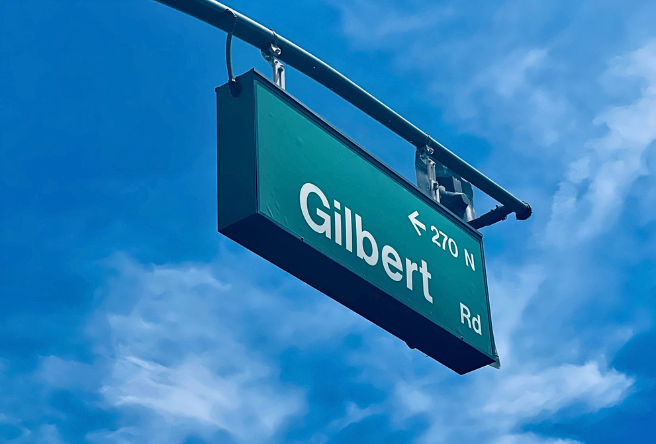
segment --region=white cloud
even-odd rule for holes
[[[358,45],[365,47],[377,47],[381,45],[397,46],[400,42],[399,37],[409,33],[416,32],[429,29],[452,15],[453,9],[448,7],[434,7],[429,10],[421,9],[415,12],[408,2],[403,10],[397,10],[395,14],[388,14],[390,5],[383,5],[379,2],[372,3],[366,0],[356,0],[346,3],[333,0],[329,1],[342,11],[342,25],[345,32],[355,38]],[[367,26],[362,26],[362,17],[367,18]]]
[[[513,418],[513,422],[519,422],[520,419],[536,417],[543,413],[552,414],[576,403],[584,404],[587,411],[595,411],[618,404],[626,395],[634,380],[612,369],[601,372],[597,362],[589,362],[583,365],[565,364],[534,373],[522,373],[503,379],[490,393],[490,397],[482,408],[483,412],[501,415],[505,418]]]
[[[527,265],[521,268],[511,267],[503,267],[503,264],[497,264],[499,271],[489,272],[488,283],[493,304],[492,315],[496,344],[504,368],[511,364],[516,357],[512,350],[512,335],[516,328],[525,321],[523,315],[527,306],[538,291],[546,276],[546,272],[542,266],[534,265]]]
[[[99,313],[94,316],[94,325],[99,319],[106,318],[106,331],[91,330],[98,339],[110,338],[110,343],[103,346],[110,369],[104,380],[101,391],[108,403],[118,408],[143,408],[163,418],[160,424],[179,436],[185,430],[225,430],[240,442],[264,442],[272,438],[289,419],[304,412],[306,403],[303,390],[280,383],[278,365],[244,344],[249,328],[247,315],[269,304],[266,296],[237,282],[229,285],[218,280],[209,266],[184,265],[180,266],[142,266],[120,255],[109,261],[119,272],[104,291],[105,300]],[[107,432],[93,437],[100,442],[116,432]],[[127,437],[129,428],[120,433]],[[189,420],[198,425],[189,426]]]
[[[102,358],[92,366],[50,357],[43,359],[40,377],[51,386],[74,389],[76,375],[96,372],[105,401],[121,413],[118,429],[91,432],[87,438],[91,442],[159,442],[182,440],[191,432],[206,439],[216,439],[216,430],[223,431],[239,442],[274,442],[289,421],[307,414],[306,389],[281,381],[277,354],[291,347],[319,349],[344,334],[360,333],[363,347],[341,352],[342,363],[358,369],[355,380],[388,395],[372,405],[344,399],[344,413],[325,424],[324,430],[317,430],[309,442],[328,442],[335,433],[375,415],[386,415],[394,426],[403,430],[421,418],[429,424],[419,441],[429,443],[461,442],[483,436],[501,443],[571,444],[575,442],[519,433],[522,425],[579,405],[573,416],[617,405],[629,392],[634,380],[595,361],[580,365],[563,363],[538,370],[513,356],[501,372],[487,368],[465,377],[459,377],[375,327],[365,329],[366,321],[347,318],[352,314],[324,296],[294,310],[285,296],[265,293],[237,278],[228,284],[218,274],[237,276],[232,257],[220,261],[233,266],[185,264],[175,266],[143,266],[120,254],[106,263],[115,269],[114,276],[100,294],[103,300],[92,320],[91,334],[99,341]],[[498,334],[508,345],[507,355],[514,355],[510,333],[520,325],[526,306],[545,279],[541,267],[529,266],[515,274],[508,269],[491,280],[499,304],[506,306],[495,320]],[[303,285],[288,279],[282,286],[284,294]],[[257,330],[256,336],[268,338],[265,347],[253,342],[252,330]],[[130,412],[138,412],[142,420],[135,426]],[[266,311],[268,324],[257,319],[260,311]],[[83,387],[97,387],[84,382]]]
[[[17,444],[64,444],[66,441],[62,438],[58,428],[53,424],[45,423],[37,426],[31,430],[21,427],[21,435],[15,438],[10,439],[10,442]]]
[[[559,439],[547,438],[530,433],[526,433],[524,434],[511,434],[505,435],[494,441],[494,444],[581,444],[580,441],[565,439]]]
[[[488,65],[482,65],[470,78],[462,79],[458,92],[452,99],[460,120],[464,119],[469,122],[467,129],[478,131],[489,137],[495,132],[494,126],[504,126],[510,124],[516,127],[513,133],[522,134],[531,138],[533,146],[536,142],[539,146],[550,147],[560,139],[562,130],[568,126],[564,124],[564,118],[568,113],[568,104],[566,99],[550,89],[536,85],[530,78],[548,71],[555,60],[550,58],[548,48],[533,48],[513,49],[509,54],[499,56],[501,60],[490,60]],[[449,94],[442,84],[433,84],[433,90],[441,94]],[[476,127],[478,121],[491,121],[491,126],[487,129]],[[521,151],[527,148],[518,147]]]
[[[400,426],[418,415],[427,419],[430,425],[421,438],[421,442],[434,443],[463,442],[485,436],[483,442],[516,443],[567,443],[571,441],[546,438],[537,435],[517,433],[523,425],[530,422],[538,422],[557,413],[578,416],[585,412],[593,412],[618,405],[629,392],[635,381],[613,369],[601,368],[598,362],[589,362],[582,365],[565,364],[534,372],[528,367],[522,367],[513,372],[480,371],[466,383],[452,379],[446,382],[435,383],[429,378],[420,378],[396,383],[394,392],[395,396],[388,405]],[[577,406],[576,410],[567,412],[567,408]]]
[[[327,429],[341,430],[352,424],[357,423],[370,416],[382,413],[382,409],[378,406],[373,405],[365,408],[361,408],[356,404],[352,402],[348,402],[346,405],[346,411],[344,416],[333,421],[328,425]]]
[[[397,383],[394,389],[394,394],[400,407],[398,414],[401,419],[406,419],[415,415],[428,413],[432,410],[434,398],[430,392],[425,391],[423,387],[402,381]]]
[[[391,53],[397,73],[410,74],[413,82],[421,80],[427,93],[424,97],[442,110],[441,116],[465,131],[472,132],[506,148],[511,148],[532,158],[538,152],[544,157],[557,159],[567,148],[559,143],[566,134],[571,140],[576,115],[566,94],[557,87],[564,83],[562,61],[551,55],[553,42],[537,43],[515,34],[517,28],[521,28],[526,18],[517,13],[526,6],[520,2],[503,2],[499,5],[480,2],[464,5],[435,5],[419,2],[415,4],[359,0],[355,2],[335,2],[342,14],[342,29],[355,49],[376,50]],[[547,20],[550,7],[545,5],[545,15],[531,17],[535,21]],[[546,77],[550,82],[536,83]],[[511,126],[512,131],[498,131]],[[467,147],[452,147],[456,150]]]
[[[622,212],[624,202],[632,186],[640,177],[649,173],[644,164],[645,157],[656,140],[656,74],[653,67],[656,62],[656,42],[650,42],[643,47],[621,58],[615,59],[609,71],[616,75],[618,81],[624,81],[626,76],[639,76],[645,83],[639,98],[629,105],[617,106],[599,114],[593,122],[597,125],[604,125],[608,130],[605,136],[587,141],[583,154],[571,162],[565,178],[560,184],[558,191],[554,197],[546,236],[552,244],[564,246],[583,241],[610,230]]]
[[[103,389],[105,395],[113,405],[138,405],[151,409],[166,418],[185,417],[229,431],[242,442],[260,442],[272,436],[287,418],[302,411],[304,402],[300,393],[295,390],[280,390],[275,375],[271,378],[269,366],[253,360],[241,359],[238,368],[224,376],[213,364],[213,360],[194,357],[178,366],[170,367],[129,356],[118,358],[111,378]],[[216,350],[225,360],[225,352]]]
[[[487,81],[490,77],[495,79],[491,86],[494,87],[499,95],[506,98],[511,97],[517,93],[520,89],[526,89],[528,86],[526,79],[529,70],[538,69],[547,60],[548,52],[544,49],[533,48],[523,52],[516,52],[511,54],[504,60],[500,63],[494,66],[489,70],[490,74],[485,76]]]

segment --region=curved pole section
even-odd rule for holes
[[[391,130],[401,137],[417,147],[428,145],[434,149],[433,157],[438,161],[511,210],[521,221],[531,216],[530,206],[517,198],[460,158],[437,141],[398,114],[343,75],[325,63],[288,40],[247,17],[214,0],[155,0],[160,2],[227,32],[233,29],[234,15],[238,18],[234,28],[234,36],[262,50],[273,44],[281,49],[279,59],[323,85]]]

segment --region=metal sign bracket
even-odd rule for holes
[[[439,162],[433,158],[434,150],[431,146],[427,145],[417,149],[415,156],[415,169],[417,181],[417,187],[426,195],[435,201],[443,205],[457,215],[465,222],[471,222],[475,217],[473,203],[473,190],[471,184]]]
[[[284,90],[285,88],[285,69],[284,65],[278,58],[282,52],[280,48],[274,44],[272,44],[267,48],[260,51],[265,60],[271,65],[272,69],[272,79],[275,84]]]

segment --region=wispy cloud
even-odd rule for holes
[[[43,359],[39,376],[51,388],[99,393],[105,406],[119,412],[118,428],[91,432],[87,437],[90,442],[150,442],[160,439],[182,439],[191,433],[209,439],[220,431],[238,442],[278,442],[290,423],[309,414],[308,387],[302,379],[282,379],[280,355],[288,350],[326,347],[336,339],[356,335],[363,341],[360,347],[339,350],[339,367],[346,365],[358,369],[350,378],[339,383],[373,388],[386,395],[375,402],[361,404],[348,395],[342,400],[343,410],[330,417],[308,438],[309,442],[327,442],[342,431],[374,416],[385,417],[397,430],[404,430],[419,420],[427,422],[427,429],[417,438],[421,442],[455,442],[486,436],[489,441],[528,443],[574,443],[520,432],[524,424],[563,412],[575,405],[580,407],[567,415],[578,415],[617,405],[630,391],[635,381],[595,360],[582,364],[554,364],[539,371],[515,358],[510,333],[519,326],[527,303],[544,279],[540,268],[528,267],[511,282],[502,281],[494,285],[509,306],[518,292],[520,300],[500,318],[496,329],[505,337],[511,364],[501,372],[486,368],[463,380],[386,334],[319,294],[308,303],[286,304],[286,299],[259,290],[237,276],[234,262],[227,257],[215,264],[143,265],[122,254],[104,263],[112,271],[106,285],[98,291],[99,307],[89,318],[89,334],[95,339],[97,356],[93,364],[76,363],[52,356]],[[313,370],[301,364],[300,375]],[[267,317],[257,319],[263,310]]]
[[[356,44],[365,47],[377,46],[385,43],[391,48],[403,43],[399,38],[407,34],[430,29],[453,14],[454,9],[447,6],[439,6],[426,9],[423,5],[414,5],[410,2],[406,2],[404,7],[396,9],[394,14],[389,14],[390,6],[382,7],[381,3],[375,3],[365,0],[357,0],[347,3],[331,0],[330,3],[341,9],[344,31],[355,38]],[[366,17],[366,24],[364,27],[362,17]]]
[[[191,430],[184,419],[196,422],[200,430],[224,430],[241,442],[263,442],[275,435],[290,417],[302,413],[306,408],[303,390],[280,383],[278,366],[247,345],[244,335],[249,328],[248,317],[267,304],[266,296],[236,283],[238,288],[217,280],[210,266],[143,266],[120,254],[111,261],[119,273],[106,291],[103,309],[93,316],[94,320],[106,319],[107,330],[96,336],[112,339],[101,347],[112,370],[104,380],[101,392],[109,404],[118,407],[138,407],[159,415],[169,427],[178,431]]]
[[[142,266],[124,256],[118,256],[113,262],[119,273],[108,289],[104,306],[110,308],[132,291],[137,299],[121,314],[107,312],[111,339],[111,375],[106,378],[102,390],[108,402],[117,407],[138,406],[153,412],[174,424],[176,419],[191,419],[198,424],[193,430],[218,428],[227,431],[241,442],[261,442],[273,437],[289,418],[304,415],[307,407],[302,387],[281,384],[276,363],[260,353],[261,349],[239,340],[245,327],[236,325],[235,319],[251,317],[254,312],[268,306],[268,295],[254,290],[240,294],[239,302],[231,292],[239,283],[227,285],[218,281],[211,267],[185,266]],[[365,383],[393,389],[393,396],[379,404],[362,407],[346,401],[344,415],[326,425],[324,438],[373,415],[390,415],[401,429],[416,417],[428,418],[431,425],[421,440],[428,442],[445,442],[462,433],[466,422],[477,419],[478,429],[501,439],[538,439],[532,435],[511,435],[525,421],[552,414],[578,403],[593,411],[617,404],[628,392],[634,381],[615,370],[602,368],[595,361],[580,365],[565,364],[534,372],[516,364],[505,374],[486,371],[469,384],[441,393],[456,377],[450,376],[432,381],[416,374],[418,367],[406,374],[406,382],[395,382],[395,372]],[[397,360],[409,353],[406,347],[374,329],[364,330],[356,323],[343,324],[342,335],[360,331],[368,347],[347,353],[362,369],[364,380],[384,368],[390,369],[384,361]],[[296,313],[275,308],[278,314],[273,322],[258,327],[284,348],[307,344],[304,340],[292,340],[314,330],[317,341],[331,337],[334,324],[326,319],[315,324],[295,323]],[[517,292],[529,297],[543,279],[538,269],[528,268],[516,284],[502,284],[510,299]],[[500,321],[500,331],[510,332],[519,322],[525,301]],[[446,421],[437,418],[450,417],[446,404],[456,406],[462,417]],[[327,300],[310,308],[322,311],[334,302]],[[294,326],[292,334],[288,329],[277,331],[278,321]],[[310,311],[303,311],[297,318],[311,317]],[[231,312],[228,319],[221,309],[229,307]],[[328,333],[316,337],[316,329]],[[390,340],[393,347],[382,345]],[[159,353],[164,346],[167,355]]]
[[[547,230],[548,237],[560,245],[588,239],[600,233],[609,231],[619,217],[630,188],[640,177],[650,173],[645,167],[645,156],[653,148],[656,138],[656,41],[651,41],[643,47],[613,61],[609,70],[619,82],[638,77],[643,85],[640,96],[628,105],[617,106],[600,113],[593,123],[607,127],[607,134],[603,137],[589,140],[581,156],[570,163],[566,178],[560,184],[552,204],[551,217]]]
[[[579,441],[567,439],[549,438],[544,437],[531,433],[526,433],[522,434],[508,434],[494,441],[493,444],[580,444]]]
[[[622,400],[633,383],[632,379],[612,369],[600,371],[599,364],[595,362],[590,362],[583,365],[566,364],[530,374],[518,374],[505,379],[494,389],[482,409],[486,413],[498,414],[506,418],[514,418],[514,422],[519,422],[519,419],[532,418],[544,413],[551,414],[575,403],[581,403],[590,411],[597,411],[603,408],[614,406]]]
[[[542,442],[542,438],[532,434],[526,435],[517,432],[524,424],[541,420],[556,414],[564,414],[567,408],[574,406],[583,406],[584,411],[593,412],[616,405],[623,400],[634,383],[632,379],[612,369],[602,369],[595,361],[582,365],[564,364],[536,372],[523,368],[504,375],[483,374],[452,392],[443,393],[444,384],[435,384],[425,377],[409,382],[399,382],[395,389],[395,415],[403,422],[417,415],[425,417],[431,425],[422,437],[422,442],[451,442],[472,439],[478,436],[485,436],[488,443],[497,440],[503,443],[505,439],[523,439],[527,442]],[[568,414],[581,415],[580,411]]]
[[[239,362],[229,362],[225,354],[227,348],[217,343],[217,352],[223,356],[220,365],[203,357],[193,357],[178,366],[167,366],[130,356],[118,357],[114,365],[112,376],[101,391],[114,406],[135,405],[150,409],[165,418],[190,418],[204,425],[210,425],[228,431],[242,442],[261,442],[276,433],[285,419],[303,409],[303,399],[297,391],[278,390],[276,378],[271,379],[269,368],[263,363],[241,358]],[[233,365],[235,369],[226,373],[225,365]]]

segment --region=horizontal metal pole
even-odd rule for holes
[[[516,213],[518,219],[527,219],[531,214],[530,206],[517,198],[460,158],[455,154],[343,75],[316,57],[262,25],[214,0],[155,0],[203,21],[227,32],[231,30],[236,16],[237,21],[234,27],[234,36],[262,50],[273,44],[282,50],[278,58],[323,85],[373,118],[416,147],[431,146],[434,151],[431,155],[437,160],[484,192]]]

